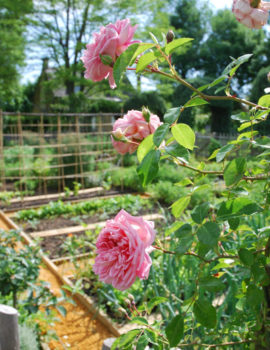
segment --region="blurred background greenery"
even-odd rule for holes
[[[6,111],[37,112],[118,112],[141,108],[145,104],[155,113],[162,117],[167,108],[180,105],[188,99],[190,93],[186,88],[156,77],[142,75],[137,77],[131,72],[124,78],[118,89],[110,90],[107,80],[97,84],[83,78],[84,69],[80,58],[94,31],[98,31],[101,26],[118,19],[131,18],[133,24],[137,23],[136,39],[150,42],[149,31],[153,32],[161,42],[163,34],[172,29],[177,37],[191,37],[195,39],[191,44],[179,49],[173,57],[173,62],[179,74],[190,81],[196,86],[200,86],[212,80],[219,75],[230,61],[230,57],[236,58],[247,53],[254,53],[252,59],[240,69],[233,84],[234,93],[243,97],[249,97],[255,102],[269,84],[266,76],[270,69],[269,53],[270,49],[270,35],[267,29],[252,31],[237,22],[229,9],[213,10],[205,0],[148,0],[132,2],[124,0],[119,1],[91,0],[0,0],[0,47],[1,51],[0,64],[0,108]],[[186,110],[181,117],[184,122],[191,125],[199,132],[210,131],[220,133],[233,133],[236,127],[229,116],[239,107],[232,103],[216,102],[201,108]],[[268,127],[265,122],[263,133],[268,133]],[[217,122],[222,114],[223,123]]]

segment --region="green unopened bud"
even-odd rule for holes
[[[253,0],[250,2],[250,6],[254,8],[259,8],[261,1],[262,0]]]
[[[174,32],[171,30],[170,29],[167,33],[166,38],[167,43],[169,43],[173,41],[175,37]]]
[[[109,55],[101,55],[100,53],[99,57],[100,55],[101,62],[105,65],[113,67],[114,62],[111,56]]]
[[[115,141],[128,142],[130,141],[126,138],[126,137],[122,130],[119,128],[116,129],[116,130],[112,132],[112,136]]]
[[[151,122],[150,121],[150,118],[151,114],[148,108],[144,106],[143,106],[142,110],[142,114],[147,123]]]

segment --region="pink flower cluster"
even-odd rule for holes
[[[150,269],[152,262],[149,254],[152,249],[151,245],[155,238],[154,223],[143,219],[142,217],[135,217],[128,214],[125,210],[121,210],[113,220],[108,220],[105,226],[100,233],[97,240],[97,256],[93,266],[93,270],[99,277],[101,281],[107,283],[120,290],[126,290],[134,283],[137,276],[141,279],[147,279],[149,274]]]
[[[128,18],[124,20],[119,20],[114,24],[111,23],[106,26],[101,28],[99,33],[93,33],[94,42],[85,46],[87,47],[83,55],[82,60],[86,69],[85,78],[96,82],[108,78],[111,89],[116,87],[113,75],[113,67],[102,63],[100,55],[107,55],[111,57],[113,64],[119,55],[126,50],[128,46],[139,41],[132,41],[133,36],[137,26],[132,27]]]
[[[262,28],[262,26],[266,24],[268,19],[268,12],[270,8],[270,3],[265,1],[258,1],[258,7],[252,7],[251,5],[254,0],[234,0],[232,10],[235,15],[237,20],[243,24],[250,28],[258,29]]]
[[[117,119],[113,127],[113,133],[112,133],[115,138],[112,139],[112,143],[117,152],[121,154],[131,153],[135,152],[139,145],[149,134],[153,134],[155,131],[162,123],[157,115],[151,114],[149,122],[146,121],[141,111],[131,110],[122,118]],[[124,141],[117,141],[122,137]]]

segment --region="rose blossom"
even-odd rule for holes
[[[132,41],[133,36],[137,26],[131,27],[129,18],[123,20],[119,20],[114,24],[111,23],[106,26],[101,28],[99,33],[93,33],[94,42],[85,46],[88,48],[84,52],[82,60],[86,69],[85,78],[96,82],[108,78],[111,89],[116,87],[113,75],[113,67],[102,63],[100,55],[109,55],[112,59],[112,65],[120,54],[127,49],[127,47],[139,41]]]
[[[149,124],[145,119],[141,111],[131,110],[122,118],[117,119],[113,127],[113,134],[114,136],[116,131],[119,135],[119,129],[121,130],[123,135],[127,140],[127,142],[123,142],[112,139],[112,143],[117,152],[121,154],[132,153],[138,148],[140,142],[150,134],[153,134],[155,131],[162,123],[157,115],[151,114],[150,117]]]
[[[115,288],[122,290],[128,289],[135,281],[137,277],[144,279],[148,278],[149,273],[152,262],[149,254],[153,248],[151,246],[155,238],[154,223],[143,219],[142,217],[135,217],[128,214],[125,210],[121,210],[114,219],[107,221],[106,225],[99,234],[96,245],[97,247],[97,256],[93,266],[93,270],[99,277],[101,281],[110,284]]]
[[[234,0],[233,3],[232,11],[235,15],[237,20],[243,24],[250,28],[260,29],[261,27],[267,23],[268,17],[268,12],[270,8],[270,3],[263,1],[258,1],[257,7],[253,7],[252,4],[257,2],[254,0]]]

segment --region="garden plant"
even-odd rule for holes
[[[112,143],[120,154],[137,151],[138,164],[137,175],[144,187],[150,184],[158,175],[160,164],[171,162],[181,174],[182,169],[189,170],[189,175],[174,185],[186,188],[185,195],[179,197],[171,206],[171,212],[175,219],[173,225],[157,235],[153,223],[131,215],[122,209],[101,231],[97,240],[97,255],[92,269],[102,281],[125,293],[141,279],[146,286],[149,280],[149,298],[145,298],[144,304],[137,308],[136,299],[129,295],[125,307],[120,310],[136,327],[116,340],[112,349],[144,349],[148,344],[155,349],[167,349],[175,347],[197,349],[270,349],[270,244],[269,207],[270,201],[269,178],[269,155],[270,139],[266,136],[261,136],[257,128],[266,121],[270,110],[270,95],[264,95],[257,101],[252,102],[234,95],[232,88],[239,67],[248,63],[251,53],[232,60],[221,75],[209,84],[196,88],[176,73],[173,62],[174,52],[191,42],[192,38],[175,38],[170,30],[161,42],[151,33],[151,42],[143,43],[132,40],[135,29],[127,19],[102,27],[99,33],[94,34],[93,42],[87,46],[83,59],[87,78],[98,82],[108,77],[111,88],[117,87],[125,70],[134,70],[138,74],[156,74],[180,84],[192,91],[192,96],[186,103],[165,113],[163,123],[145,107],[142,111],[130,111],[115,123],[112,135]],[[232,118],[239,123],[237,137],[224,146],[215,150],[209,158],[212,162],[209,169],[209,162],[193,163],[190,155],[195,149],[196,136],[191,127],[181,121],[181,116],[184,110],[207,104],[211,101],[235,102],[244,110]],[[233,7],[237,20],[251,28],[259,28],[267,23],[269,2],[257,0],[234,0]],[[153,310],[162,317],[150,322],[147,316]],[[199,192],[207,190],[197,203],[193,200]],[[211,178],[208,184],[201,184],[201,178]],[[163,274],[163,287],[156,281]],[[209,88],[217,90],[215,94],[208,94]],[[213,160],[216,164],[213,171]]]

